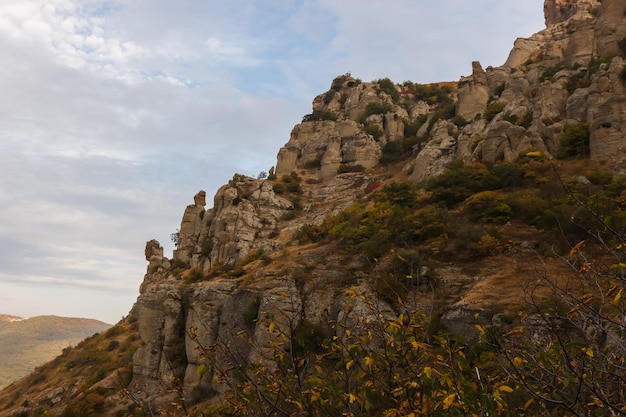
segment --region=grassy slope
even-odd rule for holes
[[[70,318],[54,316],[40,316],[17,321],[8,321],[0,320],[0,389],[30,372],[37,367],[51,360],[61,353],[64,348],[74,345],[86,337],[107,329],[112,326],[98,320],[79,318]]]

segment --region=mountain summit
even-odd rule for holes
[[[579,415],[589,406],[600,412],[624,413],[623,279],[626,181],[623,148],[626,143],[626,18],[626,0],[545,0],[545,30],[517,40],[504,66],[483,68],[479,62],[471,63],[472,73],[456,82],[398,84],[386,78],[366,83],[349,73],[334,78],[328,91],[314,98],[312,109],[292,131],[288,142],[279,150],[276,166],[254,178],[238,174],[216,192],[212,208],[206,210],[206,192],[199,191],[184,211],[171,260],[156,239],[146,242],[147,271],[137,300],[126,319],[102,335],[68,351],[37,373],[5,389],[0,396],[1,415],[27,415],[52,411],[62,416],[93,415],[476,415],[481,412],[527,415]]]

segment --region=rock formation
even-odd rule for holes
[[[226,378],[235,363],[261,360],[258,348],[276,340],[276,334],[268,331],[268,323],[289,333],[307,320],[331,336],[342,337],[342,331],[372,313],[357,296],[349,301],[342,285],[347,275],[360,294],[371,294],[370,278],[361,272],[364,260],[344,258],[324,248],[299,246],[297,231],[304,225],[318,225],[373,190],[390,177],[419,184],[443,172],[450,162],[481,163],[490,166],[506,161],[513,161],[531,152],[551,158],[558,155],[566,126],[573,125],[589,131],[589,157],[616,166],[615,173],[626,173],[623,150],[626,143],[625,63],[626,47],[626,0],[545,0],[546,29],[525,39],[518,39],[504,66],[483,68],[479,62],[472,62],[472,74],[455,83],[397,85],[386,79],[366,83],[347,74],[334,78],[328,91],[313,99],[312,112],[293,128],[289,140],[278,152],[276,167],[267,178],[257,179],[238,174],[216,192],[212,208],[206,209],[206,192],[199,191],[184,211],[172,260],[168,259],[156,239],[147,242],[145,252],[148,268],[131,316],[136,319],[143,346],[135,352],[131,394],[146,401],[168,403],[174,394],[163,386],[179,380],[187,401],[197,392],[218,396],[228,389]],[[469,338],[475,336],[475,318],[497,321],[496,316],[466,300],[455,300],[442,316],[441,326]],[[453,267],[443,267],[436,273],[445,284],[468,288],[478,280]],[[208,348],[218,343],[231,349],[228,355],[213,357],[215,368],[203,370]],[[380,302],[380,314],[397,314],[389,303]],[[280,269],[268,262],[281,258]],[[326,318],[343,326],[328,327]],[[384,265],[372,267],[377,274]]]
[[[405,178],[418,184],[442,172],[448,163],[458,160],[488,164],[514,160],[527,153],[538,151],[550,157],[559,153],[559,141],[566,124],[584,124],[590,131],[590,157],[620,163],[626,135],[626,113],[624,99],[624,53],[621,42],[626,32],[623,16],[626,6],[625,0],[584,1],[546,0],[545,5],[546,29],[526,39],[518,39],[505,65],[483,69],[479,62],[472,63],[472,75],[460,79],[457,89],[440,86],[390,85],[387,79],[364,83],[348,74],[335,78],[329,91],[313,99],[313,112],[295,126],[287,143],[278,153],[276,168],[266,180],[237,175],[217,191],[212,209],[204,210],[205,196],[201,190],[184,212],[173,261],[166,260],[157,241],[147,242],[146,258],[150,263],[134,312],[138,316],[140,334],[145,345],[135,354],[134,383],[140,396],[156,392],[163,380],[181,379],[186,394],[198,389],[219,394],[228,388],[216,373],[201,374],[199,352],[218,341],[236,349],[241,361],[260,360],[259,353],[235,336],[244,333],[250,336],[256,345],[267,345],[274,336],[267,331],[267,319],[273,317],[278,328],[291,329],[306,319],[323,326],[320,318],[329,313],[334,321],[348,322],[368,313],[364,307],[344,311],[345,296],[324,284],[339,272],[341,259],[323,252],[324,263],[319,263],[314,250],[296,265],[276,272],[270,267],[258,270],[267,276],[251,285],[218,277],[202,281],[202,285],[180,285],[197,273],[203,278],[217,270],[232,270],[254,254],[287,252],[294,230],[288,213],[298,211],[298,224],[320,224],[326,216],[345,207],[385,176],[385,169],[377,171],[385,154],[410,142],[412,156],[402,171]],[[469,337],[474,330],[473,319],[485,312],[479,308],[461,303],[449,309],[442,317],[443,326]],[[276,188],[283,181],[298,181],[304,192],[282,193]],[[299,281],[304,267],[308,279]]]

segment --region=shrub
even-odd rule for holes
[[[494,119],[493,118],[503,110],[507,103],[503,102],[497,101],[488,105],[487,108],[483,114],[484,118],[489,122]]]
[[[283,175],[280,183],[273,184],[273,189],[276,194],[283,194],[288,192],[291,193],[296,193],[298,194],[302,192],[302,189],[300,183],[300,178],[294,173],[288,175]]]
[[[260,308],[261,302],[261,297],[256,297],[247,307],[242,314],[243,319],[245,324],[253,328],[255,324],[258,317],[258,313]]]
[[[476,192],[491,188],[486,184],[489,172],[485,166],[480,164],[465,165],[462,161],[457,161],[448,165],[445,171],[440,175],[427,181],[424,185],[427,190],[431,191],[431,199],[435,202],[444,202],[449,208],[454,206],[463,201],[468,197]]]
[[[206,278],[206,274],[205,273],[201,268],[197,267],[193,267],[182,272],[182,276],[183,280],[187,283],[192,283],[201,281],[205,279]]]
[[[302,119],[302,122],[317,121],[323,121],[325,120],[336,121],[338,117],[332,111],[328,110],[314,110],[313,113],[305,115]]]
[[[324,94],[323,100],[324,104],[328,105],[333,99],[337,93],[336,91],[331,89]]]
[[[392,99],[394,103],[398,102],[400,98],[399,94],[394,83],[388,78],[378,79],[377,83],[381,91],[382,91],[389,95]]]
[[[300,243],[316,243],[322,241],[327,235],[325,231],[319,226],[315,225],[305,224],[294,234],[294,238],[302,242]]]
[[[402,155],[402,148],[399,143],[394,141],[390,141],[385,144],[382,149],[381,157],[379,162],[382,164],[388,164],[399,160]]]
[[[360,116],[358,121],[361,123],[364,123],[368,116],[375,114],[383,115],[392,111],[392,106],[389,104],[378,102],[370,102],[366,107],[362,115]]]
[[[414,120],[404,125],[404,136],[408,138],[411,137],[416,137],[419,130],[423,124],[427,121],[428,115],[424,114],[419,116]]]
[[[504,198],[500,195],[492,191],[484,191],[471,196],[467,200],[465,208],[471,220],[476,221],[499,223],[504,223],[510,219],[512,215],[512,210]]]
[[[462,117],[463,116],[457,115],[453,117],[449,120],[453,123],[458,127],[461,128],[468,124],[467,120]]]
[[[521,169],[517,164],[505,162],[497,164],[491,169],[491,173],[498,181],[498,188],[503,188],[516,186],[522,183],[523,177],[523,173]]]
[[[564,69],[564,62],[560,62],[555,65],[551,67],[546,68],[542,74],[539,79],[540,83],[547,80],[554,81],[554,76],[560,71]]]
[[[569,124],[565,126],[559,142],[559,149],[557,155],[560,158],[573,158],[589,156],[589,124],[585,122],[574,124]]]
[[[382,130],[378,125],[374,124],[367,124],[364,129],[365,132],[370,135],[377,141],[385,134]]]
[[[365,169],[362,165],[358,164],[356,165],[340,164],[339,168],[338,169],[338,174],[344,173],[357,172],[361,172],[365,171]]]

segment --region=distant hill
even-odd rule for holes
[[[0,389],[32,371],[37,367],[51,360],[62,353],[63,349],[76,343],[93,334],[108,329],[111,325],[97,320],[81,318],[72,318],[53,316],[40,316],[24,319],[20,317],[8,315],[0,315]]]

